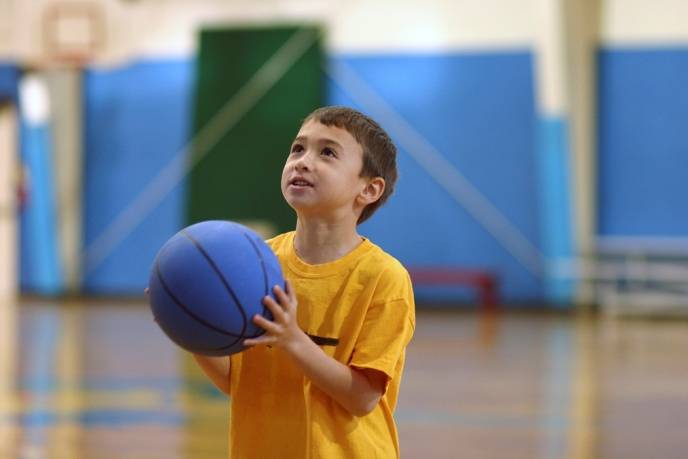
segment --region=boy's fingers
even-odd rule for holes
[[[296,299],[294,294],[289,285],[287,283],[286,288],[289,290],[286,293],[280,286],[276,285],[273,289],[281,305],[287,314],[293,314],[296,307]]]
[[[270,296],[265,296],[263,302],[272,313],[275,321],[279,321],[284,319],[285,309],[280,305]]]
[[[286,306],[288,306],[290,299],[285,292],[280,286],[276,285],[273,289],[274,292],[281,306],[286,309]]]
[[[285,285],[286,291],[291,301],[294,302],[296,301],[296,296],[291,284],[288,280],[285,280]]]
[[[280,326],[273,322],[258,314],[253,317],[253,322],[268,332],[274,333],[278,331]]]
[[[247,339],[243,341],[243,346],[251,347],[261,345],[268,345],[273,344],[277,341],[274,337],[268,336],[262,336],[258,338]]]

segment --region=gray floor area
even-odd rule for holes
[[[416,335],[409,349],[397,414],[403,458],[464,458],[582,459],[685,458],[688,445],[684,427],[688,424],[688,321],[588,318],[528,313],[504,313],[490,316],[472,312],[418,310]],[[0,457],[55,458],[227,458],[227,400],[210,385],[187,354],[176,349],[155,325],[145,304],[81,300],[61,303],[25,300],[17,306],[3,305],[0,359]]]

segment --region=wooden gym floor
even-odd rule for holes
[[[408,352],[408,362],[397,412],[403,458],[538,459],[590,459],[688,458],[688,321],[606,320],[513,312],[491,317],[469,312],[430,311],[419,309],[415,338]],[[159,331],[143,303],[94,302],[56,303],[24,299],[15,310],[3,303],[0,332],[0,458],[227,458],[227,401],[204,378],[188,355],[177,350]]]

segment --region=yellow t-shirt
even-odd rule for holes
[[[415,328],[415,312],[412,286],[407,272],[397,260],[366,239],[348,254],[332,262],[312,266],[299,259],[293,247],[294,232],[289,232],[267,241],[279,259],[285,276],[293,287],[298,300],[297,317],[299,326],[331,357],[351,367],[376,369],[389,376],[386,391],[372,412],[362,417],[354,417],[340,405],[310,382],[293,362],[280,349],[261,346],[231,356],[230,385],[230,449],[232,459],[306,458],[345,459],[360,458],[399,458],[398,438],[393,414],[397,401],[406,348]]]

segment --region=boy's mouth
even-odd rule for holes
[[[291,186],[298,187],[310,187],[314,186],[308,181],[302,178],[298,177],[299,178],[294,178],[289,181],[289,185]]]

